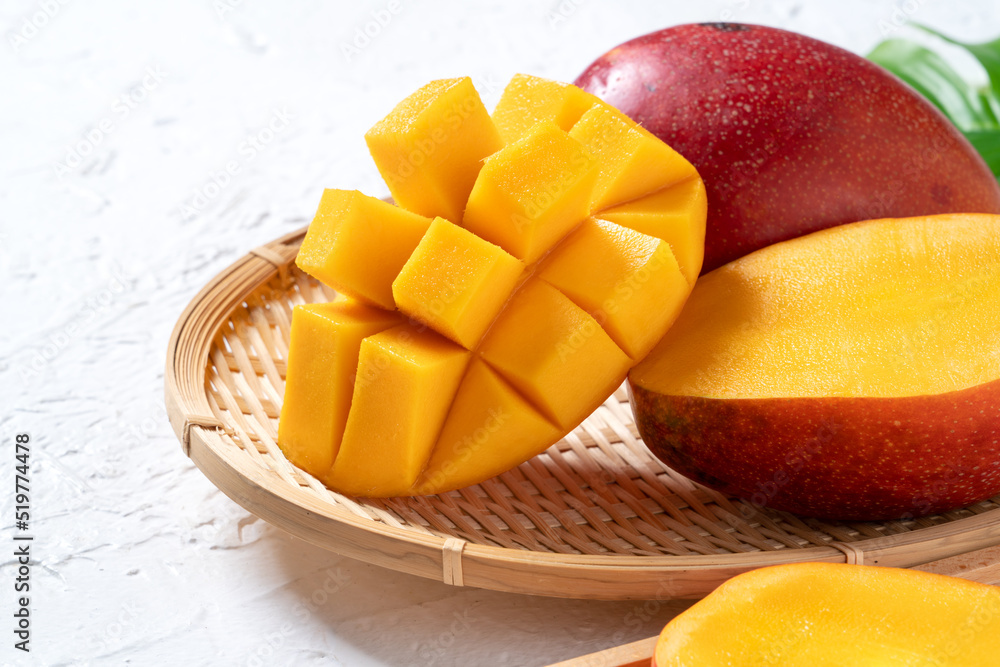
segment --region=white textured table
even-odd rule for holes
[[[682,605],[662,602],[607,603],[548,599],[455,588],[330,555],[250,516],[215,489],[185,457],[168,426],[161,396],[165,345],[178,314],[201,286],[240,254],[308,222],[324,185],[385,194],[361,135],[399,100],[432,78],[472,75],[489,106],[511,74],[522,71],[570,81],[601,52],[640,33],[683,22],[732,20],[788,27],[863,53],[908,17],[975,41],[1000,34],[1000,9],[995,3],[927,0],[812,2],[745,0],[681,2],[515,1],[473,3],[396,0],[356,3],[207,0],[149,3],[4,0],[0,6],[0,272],[3,298],[0,331],[0,553],[0,663],[20,665],[542,665],[655,634]],[[31,535],[31,654],[14,650],[16,535]],[[31,518],[28,532],[14,529],[15,436],[30,433]]]

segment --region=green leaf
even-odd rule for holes
[[[970,130],[1000,127],[989,101],[982,93],[963,80],[951,66],[935,53],[920,45],[907,40],[891,39],[881,43],[868,55],[868,59],[882,66],[910,85],[942,111],[959,129]]]
[[[962,132],[977,151],[983,158],[992,171],[995,177],[1000,178],[1000,130],[977,130],[979,131]]]
[[[914,23],[913,25],[950,43],[964,48],[979,61],[986,71],[990,81],[990,86],[994,96],[1000,97],[1000,38],[989,42],[975,44],[962,42],[923,25]]]

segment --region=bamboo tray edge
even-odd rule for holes
[[[871,564],[910,567],[1000,543],[1000,505],[995,500],[957,516],[893,533],[874,525],[869,532],[879,536],[841,542],[833,538],[856,528],[833,526],[825,535],[811,536],[813,546],[754,551],[753,544],[731,546],[736,552],[626,555],[599,552],[611,538],[598,536],[597,546],[579,546],[574,526],[562,516],[566,545],[556,542],[536,519],[537,539],[556,546],[549,550],[503,547],[488,542],[495,537],[439,528],[453,518],[450,513],[498,492],[496,487],[478,495],[460,494],[435,500],[447,516],[431,518],[431,526],[406,521],[415,505],[387,507],[359,502],[321,488],[281,457],[269,435],[276,391],[266,381],[280,357],[250,359],[266,370],[233,374],[235,390],[250,407],[223,409],[213,389],[222,365],[248,359],[247,350],[233,351],[238,360],[217,362],[227,354],[219,338],[241,333],[234,321],[262,289],[281,295],[281,285],[293,284],[295,252],[306,230],[302,228],[245,255],[213,279],[194,298],[178,320],[168,344],[164,394],[170,421],[185,453],[218,488],[249,511],[299,537],[333,552],[451,584],[546,596],[604,599],[700,598],[734,574],[765,565],[801,561],[848,562],[859,559]],[[753,526],[733,526],[732,500],[670,476],[672,471],[656,471],[665,485],[652,498],[663,505],[666,491],[687,499],[683,508],[666,507],[660,515],[652,499],[622,497],[639,511],[637,534],[627,533],[631,523],[614,515],[615,525],[575,520],[587,534],[604,531],[641,545],[650,540],[650,520],[668,521],[671,512],[693,519],[689,537],[725,544],[761,532]],[[565,480],[565,456],[560,449],[542,463],[534,461],[500,490],[506,493],[516,483],[515,497],[548,465],[560,480]],[[602,500],[593,488],[562,489],[557,500],[575,508],[581,497],[595,496],[599,510]],[[772,526],[797,520],[774,513],[760,519]],[[649,487],[649,471],[635,485],[625,479],[626,490]],[[250,393],[246,376],[268,390]],[[623,461],[641,455],[641,445],[625,452]],[[580,426],[574,434],[593,439],[593,431]],[[600,448],[621,450],[625,444],[601,442]],[[273,323],[262,329],[266,335],[280,338]],[[262,346],[258,330],[248,347]],[[654,535],[667,548],[675,548],[669,539]],[[513,525],[512,534],[533,530]],[[565,452],[581,452],[575,441]],[[652,506],[652,520],[642,510]],[[612,483],[614,494],[626,493]]]

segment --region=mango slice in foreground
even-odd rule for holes
[[[662,631],[655,648],[653,667],[719,667],[731,665],[780,665],[790,667],[830,667],[848,665],[928,665],[979,667],[995,665],[1000,654],[1000,588],[951,577],[908,569],[827,563],[800,563],[762,568],[736,576],[671,621]]]
[[[691,290],[672,245],[704,236],[705,211],[684,195],[664,199],[666,209],[641,212],[641,231],[601,218],[604,204],[595,201],[594,188],[600,181],[600,201],[626,206],[699,181],[691,165],[601,101],[568,85],[519,75],[504,94],[495,116],[506,126],[500,134],[463,79],[431,83],[403,102],[367,135],[372,154],[398,202],[412,213],[359,195],[327,194],[298,261],[300,267],[337,290],[379,306],[385,318],[364,317],[372,332],[352,334],[347,355],[328,340],[337,330],[294,323],[285,401],[280,419],[279,444],[289,459],[340,493],[371,497],[439,493],[481,482],[523,462],[557,441],[595,409],[622,383],[628,370],[652,348],[676,316]],[[684,260],[700,269],[700,250],[691,243]]]

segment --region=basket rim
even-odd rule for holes
[[[624,599],[649,597],[657,574],[692,572],[707,574],[706,583],[718,584],[741,571],[774,564],[805,561],[852,562],[910,567],[1000,542],[1000,507],[937,525],[841,544],[740,553],[644,556],[568,554],[477,544],[399,528],[356,515],[344,507],[324,503],[281,479],[268,479],[248,457],[229,456],[237,446],[226,443],[216,430],[223,425],[214,417],[205,390],[210,347],[220,326],[253,292],[291,264],[308,227],[300,228],[247,253],[221,271],[196,293],[179,317],[168,342],[164,382],[165,398],[170,423],[186,455],[224,493],[247,510],[290,533],[329,550],[388,567],[455,584],[532,594],[567,596],[556,583],[544,581],[527,587],[500,579],[497,567],[531,567],[542,577],[562,578],[596,572],[635,573],[634,583],[615,589],[582,591],[573,597]],[[682,586],[668,596],[674,598],[701,597],[708,591]],[[389,553],[401,544],[412,550],[404,563]],[[912,558],[914,544],[928,547]],[[464,543],[455,552],[453,540]],[[317,521],[329,532],[317,531]],[[596,583],[588,577],[588,587]]]

